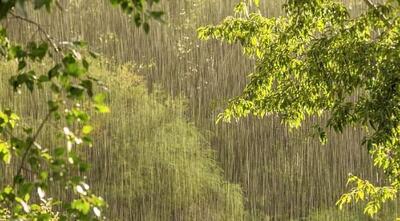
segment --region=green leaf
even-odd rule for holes
[[[103,104],[96,104],[94,105],[96,110],[100,113],[109,113],[110,111],[109,107]]]
[[[142,18],[140,13],[136,13],[133,18],[135,24],[138,28],[142,23]]]
[[[50,80],[55,77],[58,77],[60,73],[60,69],[62,68],[61,64],[56,64],[53,68],[48,71],[48,77]]]
[[[104,93],[100,93],[96,94],[93,98],[93,102],[94,100],[95,104],[104,104],[106,98],[106,94]]]
[[[73,45],[80,48],[84,48],[88,46],[88,43],[84,41],[76,41],[72,42]]]
[[[162,17],[164,14],[164,12],[162,11],[150,11],[149,13],[151,17],[158,21],[163,21],[162,18]]]
[[[64,71],[65,74],[76,78],[80,77],[88,71],[81,65],[77,61],[72,54],[70,54],[65,57],[64,56],[63,62],[65,70]]]
[[[260,0],[253,0],[255,5],[257,6],[255,7],[259,7],[260,3]]]
[[[85,88],[87,93],[89,97],[93,97],[94,93],[93,92],[93,82],[90,80],[83,80],[80,84],[81,86]]]
[[[42,42],[39,44],[38,44],[35,42],[30,42],[27,47],[28,53],[29,58],[30,58],[33,60],[41,60],[44,58],[47,53],[48,49],[48,45],[46,42]]]
[[[93,127],[89,125],[85,125],[82,129],[82,133],[86,135],[91,133],[93,129]]]
[[[71,204],[71,208],[76,210],[80,212],[85,215],[89,213],[90,211],[90,204],[87,202],[81,199],[77,200],[74,200]]]
[[[21,46],[17,45],[13,45],[9,47],[8,52],[8,58],[11,59],[17,59],[19,60],[25,58],[25,57],[27,54],[25,50],[23,50]]]
[[[9,118],[7,114],[1,111],[0,112],[0,127],[5,127],[8,122],[9,122]]]
[[[48,106],[50,111],[53,112],[57,111],[59,108],[59,103],[56,101],[51,100],[49,101],[48,102]]]
[[[56,148],[54,151],[54,153],[56,157],[60,157],[60,156],[64,155],[65,152],[65,148]]]
[[[0,140],[0,158],[4,163],[9,164],[10,164],[11,160],[11,157],[10,146],[8,145],[9,144]]]
[[[149,34],[150,28],[150,27],[148,23],[146,22],[144,23],[143,24],[143,29],[147,35],[148,32]]]
[[[80,85],[71,85],[68,90],[68,96],[71,98],[78,99],[83,97],[83,94],[85,90],[85,88]]]
[[[47,171],[41,171],[39,174],[40,179],[44,181],[46,181],[47,180],[49,176]]]

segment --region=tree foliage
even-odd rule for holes
[[[256,64],[254,70],[249,76],[249,82],[241,95],[231,100],[219,119],[227,121],[244,117],[250,114],[262,117],[272,114],[277,114],[291,127],[298,127],[307,116],[320,115],[325,112],[329,112],[329,118],[326,127],[341,133],[346,126],[361,127],[365,129],[366,135],[363,143],[373,157],[375,165],[383,170],[387,176],[387,186],[377,187],[368,182],[353,176],[349,177],[349,183],[355,184],[351,192],[342,196],[338,202],[339,206],[355,201],[368,201],[365,212],[373,216],[380,208],[382,203],[395,198],[400,187],[400,77],[399,73],[400,63],[400,10],[399,1],[389,0],[379,4],[375,4],[368,0],[363,1],[369,8],[359,15],[352,17],[348,8],[341,2],[330,0],[290,0],[284,5],[285,15],[271,18],[265,17],[259,12],[253,12],[248,1],[240,3],[235,9],[235,16],[227,17],[221,24],[202,27],[197,31],[201,39],[218,39],[232,44],[239,43],[243,48],[245,55],[255,60]],[[322,141],[326,138],[323,130],[318,126]]]
[[[186,100],[182,98],[171,98],[156,86],[150,94],[143,80],[133,73],[131,65],[124,65],[112,71],[106,71],[104,67],[97,68],[93,65],[91,70],[111,88],[108,104],[113,111],[110,115],[101,115],[94,119],[96,126],[94,132],[95,137],[109,137],[112,130],[113,144],[105,144],[103,139],[95,139],[100,152],[95,158],[110,162],[105,164],[95,164],[93,170],[104,172],[93,176],[98,177],[100,186],[106,186],[104,198],[115,203],[112,208],[119,208],[110,211],[114,219],[122,218],[123,211],[130,211],[131,216],[124,216],[125,220],[205,220],[214,221],[243,220],[244,212],[244,200],[240,185],[228,182],[224,177],[222,171],[215,159],[214,154],[206,139],[194,125],[186,119]],[[101,179],[108,173],[103,171],[113,171],[107,180]]]
[[[0,220],[100,220],[105,219],[101,211],[105,204],[104,200],[92,193],[83,174],[88,170],[89,166],[79,155],[78,148],[92,146],[90,116],[88,111],[92,109],[102,113],[110,111],[104,102],[106,97],[101,91],[101,84],[88,74],[90,64],[86,56],[95,57],[95,53],[88,51],[84,42],[57,42],[36,22],[28,18],[25,9],[32,6],[36,11],[45,8],[49,11],[54,4],[61,8],[57,1],[49,0],[9,0],[0,2],[0,20],[13,18],[35,26],[43,39],[22,44],[15,43],[8,39],[6,28],[0,25],[0,54],[2,61],[17,62],[15,73],[9,80],[10,85],[16,93],[31,93],[37,90],[44,90],[50,94],[42,97],[47,100],[48,110],[46,114],[38,125],[31,125],[24,122],[12,109],[0,107],[0,158],[3,168],[12,174],[12,179],[8,180],[5,177],[0,190]],[[151,18],[161,19],[162,13],[150,11],[151,4],[158,1],[146,0],[134,0],[130,1],[110,1],[111,3],[120,5],[127,14],[142,17],[141,22],[136,22],[137,26],[142,25],[145,31],[149,30],[147,20]],[[42,132],[50,123],[55,124],[58,131],[54,131],[62,141],[63,145],[59,146],[42,146],[39,138]],[[48,191],[52,185],[60,185],[71,196],[66,200],[57,199],[57,195],[51,196]],[[34,68],[39,64],[43,65],[50,64],[45,71]],[[80,104],[90,101],[90,109]],[[43,62],[49,59],[53,62]]]

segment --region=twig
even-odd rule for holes
[[[17,174],[13,177],[19,177],[21,174],[23,167],[24,169],[24,164],[26,159],[29,154],[30,151],[44,127],[47,122],[50,118],[53,112],[54,111],[49,111],[49,112],[45,117],[39,126],[36,132],[29,143],[25,152],[22,158],[20,166],[18,167]],[[14,179],[13,182],[13,187],[15,187],[16,183],[16,179]]]
[[[16,14],[12,12],[9,13],[15,18],[33,25],[36,26],[39,31],[45,36],[47,40],[57,53],[61,51],[60,50],[57,45],[53,40],[46,30],[38,23],[30,19]]]

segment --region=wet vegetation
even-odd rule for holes
[[[324,146],[320,143],[312,127],[316,122],[325,122],[327,117],[318,118],[308,117],[301,129],[287,129],[278,117],[272,116],[262,119],[251,117],[232,123],[215,123],[218,114],[222,112],[228,99],[240,94],[247,81],[245,75],[251,70],[253,61],[244,57],[239,45],[221,45],[218,41],[202,42],[197,39],[196,29],[202,25],[215,23],[232,14],[237,0],[172,0],[163,2],[156,8],[165,12],[164,23],[150,21],[150,31],[147,35],[142,29],[137,29],[129,17],[109,5],[108,1],[90,0],[60,0],[61,10],[54,9],[49,15],[41,11],[29,11],[28,16],[39,23],[59,41],[71,39],[88,41],[90,49],[102,54],[101,59],[91,61],[90,74],[98,78],[107,89],[106,102],[112,112],[105,115],[93,114],[93,148],[78,151],[92,164],[87,177],[93,191],[104,197],[107,204],[104,215],[110,220],[214,220],[218,221],[235,220],[267,221],[272,220],[314,221],[347,220],[361,221],[395,220],[398,214],[396,201],[387,205],[373,218],[363,215],[363,205],[353,205],[343,210],[336,209],[335,203],[346,189],[346,180],[349,172],[376,183],[383,183],[383,174],[375,169],[368,153],[361,145],[363,132],[357,129],[345,129],[342,135],[327,130],[328,141]],[[46,90],[30,94],[24,93],[16,94],[8,87],[8,80],[16,63],[4,62],[0,66],[0,108],[11,106],[23,118],[35,125],[46,115],[47,105],[39,100],[41,96],[48,96]],[[5,21],[11,39],[22,43],[39,37],[33,33],[29,36],[22,34],[36,29],[33,25],[10,19]],[[281,4],[275,1],[261,1],[261,9],[266,16],[276,16],[282,13]],[[57,125],[49,125],[39,139],[48,146],[58,145],[53,129]],[[359,1],[345,1],[355,15],[367,7]],[[12,170],[0,170],[0,175],[6,183],[13,172]],[[53,188],[53,192],[68,199],[68,195],[61,189]],[[80,105],[87,105],[85,100]]]

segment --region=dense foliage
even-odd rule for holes
[[[253,12],[248,2],[242,2],[235,9],[235,16],[226,18],[220,25],[199,28],[199,36],[203,39],[215,38],[230,43],[240,43],[246,55],[254,59],[256,63],[254,70],[249,77],[249,81],[241,96],[231,100],[227,109],[220,115],[220,119],[229,121],[233,118],[237,119],[251,114],[261,117],[277,113],[290,127],[298,127],[307,116],[320,115],[326,111],[330,113],[326,127],[331,128],[338,132],[349,126],[364,128],[367,134],[363,142],[374,159],[374,164],[383,170],[387,176],[388,186],[378,187],[355,176],[350,176],[349,183],[356,185],[349,193],[343,195],[338,202],[339,206],[355,201],[368,201],[364,211],[372,216],[381,208],[381,204],[396,197],[400,186],[400,116],[400,80],[399,76],[400,58],[400,23],[399,16],[400,9],[398,1],[387,1],[381,4],[375,4],[368,0],[364,1],[369,9],[357,16],[351,17],[348,9],[342,2],[327,0],[289,0],[284,6],[286,12],[283,16],[268,18],[257,12]],[[321,140],[325,141],[325,133],[322,127],[317,127]]]
[[[131,65],[124,65],[114,69],[114,71],[106,71],[104,67],[92,71],[110,87],[109,106],[114,111],[109,115],[97,116],[94,133],[100,152],[93,161],[110,160],[108,164],[95,163],[93,169],[98,180],[93,182],[101,186],[106,186],[104,191],[106,200],[114,201],[116,205],[111,205],[111,217],[123,220],[122,211],[131,211],[130,215],[126,215],[124,219],[133,220],[223,220],[242,220],[244,215],[244,202],[240,186],[226,181],[222,175],[222,171],[214,159],[214,155],[205,138],[195,126],[186,120],[184,99],[180,98],[172,99],[159,89],[154,89],[150,95],[145,86],[144,81],[134,74]],[[103,142],[102,137],[112,137],[112,143]],[[107,171],[112,171],[106,180],[102,179]]]
[[[36,27],[43,40],[31,41],[24,45],[20,45],[11,41],[7,37],[7,31],[5,27],[0,26],[0,54],[3,60],[16,61],[15,74],[11,76],[9,82],[14,91],[20,93],[31,93],[38,89],[48,89],[49,96],[42,96],[47,100],[48,110],[40,123],[36,125],[25,124],[9,107],[1,107],[0,114],[0,155],[1,163],[6,165],[5,170],[11,173],[12,180],[6,180],[2,185],[0,193],[0,220],[99,220],[104,218],[101,211],[105,204],[102,198],[91,193],[84,174],[90,166],[79,155],[77,148],[83,146],[92,146],[90,118],[87,107],[81,105],[85,97],[92,101],[90,107],[101,113],[108,112],[108,107],[104,104],[105,94],[95,92],[98,81],[88,75],[89,63],[84,55],[95,57],[95,53],[85,50],[85,42],[57,42],[37,23],[27,17],[27,8],[31,6],[31,2],[24,0],[0,1],[0,20],[11,18],[20,20]],[[162,12],[153,12],[144,7],[158,1],[132,0],[134,1],[111,1],[111,3],[120,5],[125,12],[135,17],[134,21],[138,26],[142,24],[144,29],[147,33],[150,27],[146,21],[150,18],[161,19]],[[59,138],[65,142],[59,146],[43,146],[39,140],[42,132],[50,122],[57,126],[53,133],[59,132]],[[66,191],[70,193],[68,199],[59,200],[56,196],[52,196],[48,194],[49,185],[61,185]],[[45,8],[49,11],[53,4],[61,8],[57,1],[47,0],[34,0],[32,5],[35,10]],[[35,64],[40,64],[45,59],[53,59],[44,71],[35,68]]]
[[[81,156],[88,159],[91,165],[91,169],[87,174],[87,182],[91,184],[91,189],[95,192],[101,192],[106,202],[112,202],[104,213],[108,220],[196,220],[200,218],[208,220],[242,220],[244,216],[244,201],[241,189],[238,185],[230,183],[223,178],[222,171],[214,159],[214,155],[205,138],[193,124],[187,121],[184,115],[186,108],[184,104],[185,99],[172,99],[158,89],[149,94],[142,79],[134,73],[133,65],[113,66],[111,71],[104,62],[100,65],[92,64],[90,71],[91,76],[100,78],[109,89],[106,103],[112,111],[108,115],[96,114],[92,116],[92,136],[94,148],[77,148],[76,152]],[[45,114],[44,101],[34,105],[30,100],[35,100],[42,97],[47,97],[47,90],[33,92],[32,96],[17,96],[11,103],[7,96],[0,98],[0,106],[6,104],[17,108],[21,117],[31,124],[36,125],[41,121],[34,116],[41,116]],[[42,146],[63,146],[63,141],[56,138],[53,132],[57,129],[56,124],[51,124],[43,130],[40,139]],[[0,94],[7,95],[11,93],[4,81],[10,75],[9,71],[15,69],[15,63],[0,63]],[[64,201],[70,197],[71,192],[64,192],[62,186],[56,185],[50,185],[48,191],[50,195]],[[12,173],[12,171],[1,171],[2,178]],[[82,106],[88,106],[88,102],[82,102]],[[38,70],[44,68],[39,65]],[[32,110],[36,106],[40,108]]]

